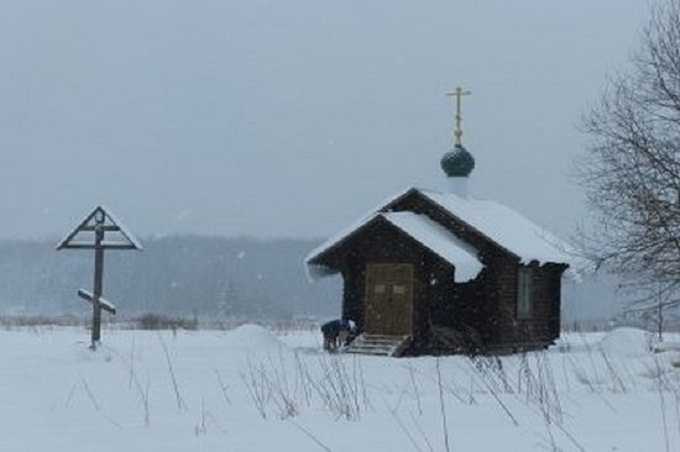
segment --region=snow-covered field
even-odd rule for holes
[[[257,326],[247,325],[231,331],[163,332],[104,330],[102,345],[95,353],[88,349],[88,331],[59,327],[0,331],[0,451],[9,451],[269,451],[447,451],[528,451],[535,450],[628,451],[680,451],[680,356],[678,336],[667,336],[663,351],[650,352],[648,335],[638,330],[623,329],[607,334],[567,335],[547,352],[497,358],[431,357],[401,359],[322,353],[316,332],[276,334]]]

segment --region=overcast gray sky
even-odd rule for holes
[[[569,181],[570,162],[582,149],[584,139],[576,129],[583,111],[598,98],[607,74],[624,67],[648,15],[648,2],[638,0],[512,1],[305,1],[51,0],[3,0],[0,10],[0,238],[41,238],[62,236],[95,204],[109,205],[139,235],[187,233],[321,238],[337,232],[386,197],[412,184],[437,189],[443,186],[439,158],[452,145],[453,104],[444,94],[460,84],[474,93],[464,101],[464,143],[477,159],[471,190],[475,196],[497,199],[564,236],[585,213],[581,191]]]

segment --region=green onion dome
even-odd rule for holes
[[[460,144],[456,144],[453,150],[446,152],[442,158],[440,164],[447,177],[467,177],[472,171],[475,165],[474,157]]]

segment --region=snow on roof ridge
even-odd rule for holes
[[[141,243],[124,222],[107,207],[101,204],[98,207],[102,209],[113,223],[115,223],[120,229],[121,234],[126,238],[139,250],[143,250],[143,247]]]
[[[492,200],[459,197],[454,194],[420,189],[421,193],[433,202],[489,239],[493,242],[519,257],[523,263],[527,264],[535,259],[540,262],[569,263],[573,260],[571,248],[568,243],[554,235],[542,226],[511,208]]]
[[[456,236],[447,229],[427,216],[407,211],[385,212],[378,214],[428,249],[455,267],[454,280],[458,282],[465,282],[473,279],[483,270],[483,265],[478,258],[476,249]]]
[[[324,266],[310,263],[311,259],[324,252],[338,245],[354,233],[378,218],[383,218],[391,224],[455,267],[454,279],[458,282],[465,282],[475,278],[484,267],[477,257],[477,250],[471,245],[464,242],[444,227],[425,215],[417,214],[409,211],[387,212],[382,212],[378,210],[350,226],[312,251],[305,259],[308,278],[312,281],[337,272]]]
[[[326,251],[339,243],[347,236],[373,219],[385,206],[390,204],[415,188],[413,187],[408,187],[400,191],[397,195],[393,195],[384,199],[384,200],[357,220],[330,237],[324,241],[318,246],[308,253],[304,260],[304,262],[308,267],[309,261],[319,254]]]
[[[121,235],[125,238],[138,250],[143,250],[143,247],[141,243],[122,220],[113,213],[109,208],[102,204],[97,204],[92,210],[88,210],[89,213],[85,214],[76,227],[58,242],[57,249],[59,249],[65,245],[68,241],[73,239],[77,235],[78,229],[87,223],[89,219],[93,217],[98,210],[101,210],[109,220],[115,224],[120,230]]]

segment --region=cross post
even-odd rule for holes
[[[102,245],[104,237],[104,217],[103,212],[98,212],[95,216],[95,235],[94,254],[95,252],[94,269],[93,295],[92,299],[93,315],[91,342],[91,348],[95,349],[97,344],[101,338],[101,307],[99,301],[102,295],[103,289],[104,253],[104,249]]]
[[[462,96],[470,95],[472,91],[464,90],[459,86],[452,92],[447,93],[448,96],[455,96],[456,100],[456,113],[455,117],[456,123],[456,127],[454,131],[455,143],[456,146],[462,146],[461,139],[463,134],[461,126],[462,118],[461,114],[461,110]]]

